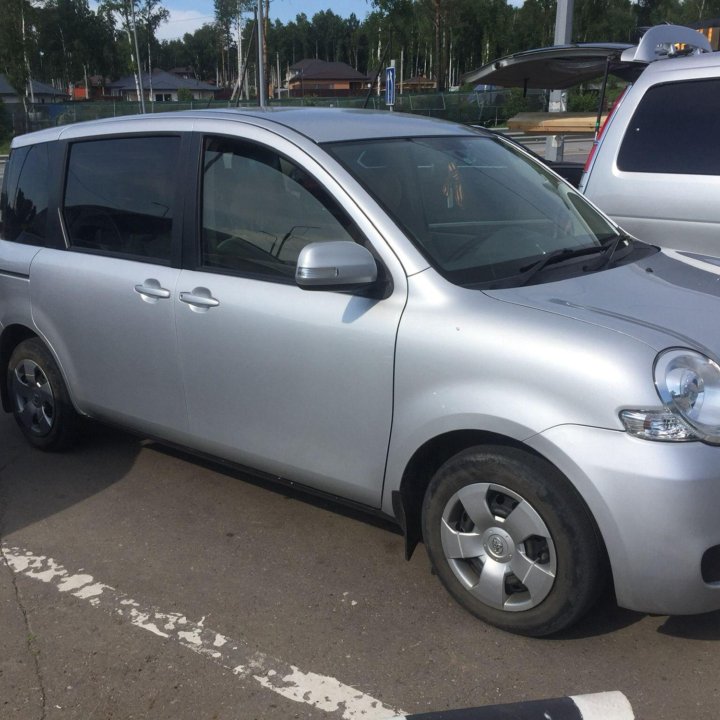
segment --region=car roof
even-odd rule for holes
[[[710,69],[720,67],[720,52],[712,52],[698,55],[693,55],[685,57],[678,57],[660,62],[655,62],[648,65],[643,74],[643,77],[651,78],[659,74],[671,72],[686,71],[690,73],[694,71]]]
[[[476,134],[481,131],[467,126],[417,115],[345,108],[294,108],[272,107],[264,109],[221,109],[185,111],[117,117],[74,124],[19,136],[13,142],[13,147],[65,138],[79,138],[139,131],[178,131],[186,121],[188,130],[192,129],[192,121],[207,120],[244,123],[264,127],[284,135],[294,132],[300,134],[316,143],[416,136],[439,136]]]

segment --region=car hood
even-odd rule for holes
[[[628,335],[658,351],[673,346],[694,348],[716,359],[720,358],[720,324],[716,321],[720,314],[720,259],[689,253],[663,250],[640,261],[608,270],[555,282],[510,289],[482,291],[487,295],[498,300],[568,317]]]

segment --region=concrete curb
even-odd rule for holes
[[[398,716],[391,720],[634,720],[635,716],[631,706],[625,695],[618,691],[614,691],[560,698],[499,705]]]

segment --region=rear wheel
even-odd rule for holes
[[[427,489],[423,507],[423,536],[432,563],[442,582],[457,601],[473,614],[491,624],[508,631],[531,636],[548,635],[569,626],[585,614],[599,596],[604,578],[604,555],[593,520],[580,497],[564,476],[544,460],[518,449],[502,447],[475,447],[454,456],[439,469]]]
[[[26,438],[32,445],[40,449],[50,451],[62,450],[72,444],[76,435],[78,416],[71,403],[64,381],[52,356],[43,343],[37,337],[20,342],[12,354],[8,368],[7,387],[15,420]]]

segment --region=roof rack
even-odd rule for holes
[[[628,62],[649,63],[659,60],[684,55],[700,54],[713,51],[708,39],[698,31],[685,26],[671,25],[658,25],[650,28],[644,33],[638,45],[624,50],[620,57],[621,62]]]

